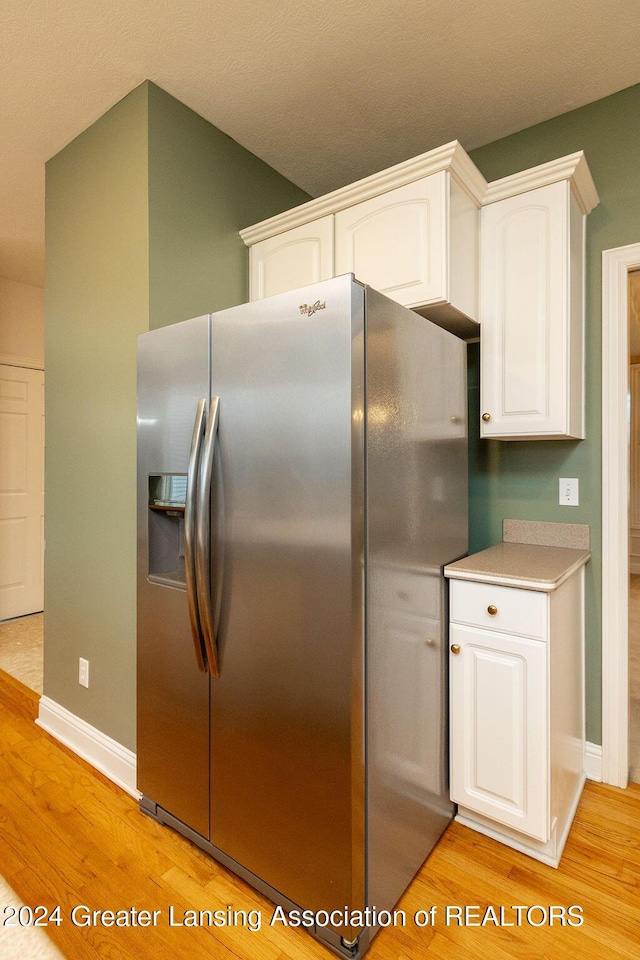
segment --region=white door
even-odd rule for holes
[[[43,610],[43,523],[44,371],[0,365],[0,621]]]
[[[541,436],[570,436],[568,400],[571,394],[568,378],[570,345],[568,305],[569,291],[568,236],[570,189],[567,181],[552,184],[487,205],[482,209],[482,369],[481,373],[482,411],[481,436],[487,438],[535,438]]]
[[[452,653],[458,653],[450,657],[451,751],[451,800],[507,826],[546,842],[549,838],[547,667],[547,647],[544,642],[451,625]]]

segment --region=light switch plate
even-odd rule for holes
[[[579,478],[559,478],[559,504],[567,506],[579,506]]]

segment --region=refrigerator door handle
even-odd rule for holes
[[[219,397],[215,396],[211,398],[209,415],[200,465],[197,496],[196,539],[196,578],[199,610],[210,675],[216,679],[219,675],[219,668],[216,641],[216,628],[214,620],[211,591],[211,553],[210,542],[211,520],[211,489],[212,471],[219,420]]]
[[[204,640],[200,623],[197,594],[196,567],[196,523],[198,470],[203,439],[206,407],[206,399],[202,398],[198,400],[193,430],[188,465],[184,521],[184,550],[186,590],[190,624],[198,666],[202,672],[207,672]]]

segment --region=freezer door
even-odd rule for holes
[[[194,578],[184,561],[194,537],[185,536],[185,496],[190,484],[188,469],[198,408],[205,415],[209,399],[209,317],[205,316],[143,334],[138,342],[138,556],[137,766],[139,790],[146,796],[202,835],[208,838],[209,746],[209,680],[204,668],[202,648],[192,635],[186,583]]]
[[[214,498],[214,512],[225,501],[221,537],[224,553],[218,642],[220,677],[212,682],[211,719],[211,843],[295,903],[314,910],[363,904],[363,747],[362,743],[363,601],[363,287],[344,277],[212,316],[212,391],[220,397],[219,449],[222,489]]]

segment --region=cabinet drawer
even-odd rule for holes
[[[502,632],[540,639],[547,639],[547,596],[540,592],[476,582],[451,580],[451,621]]]

